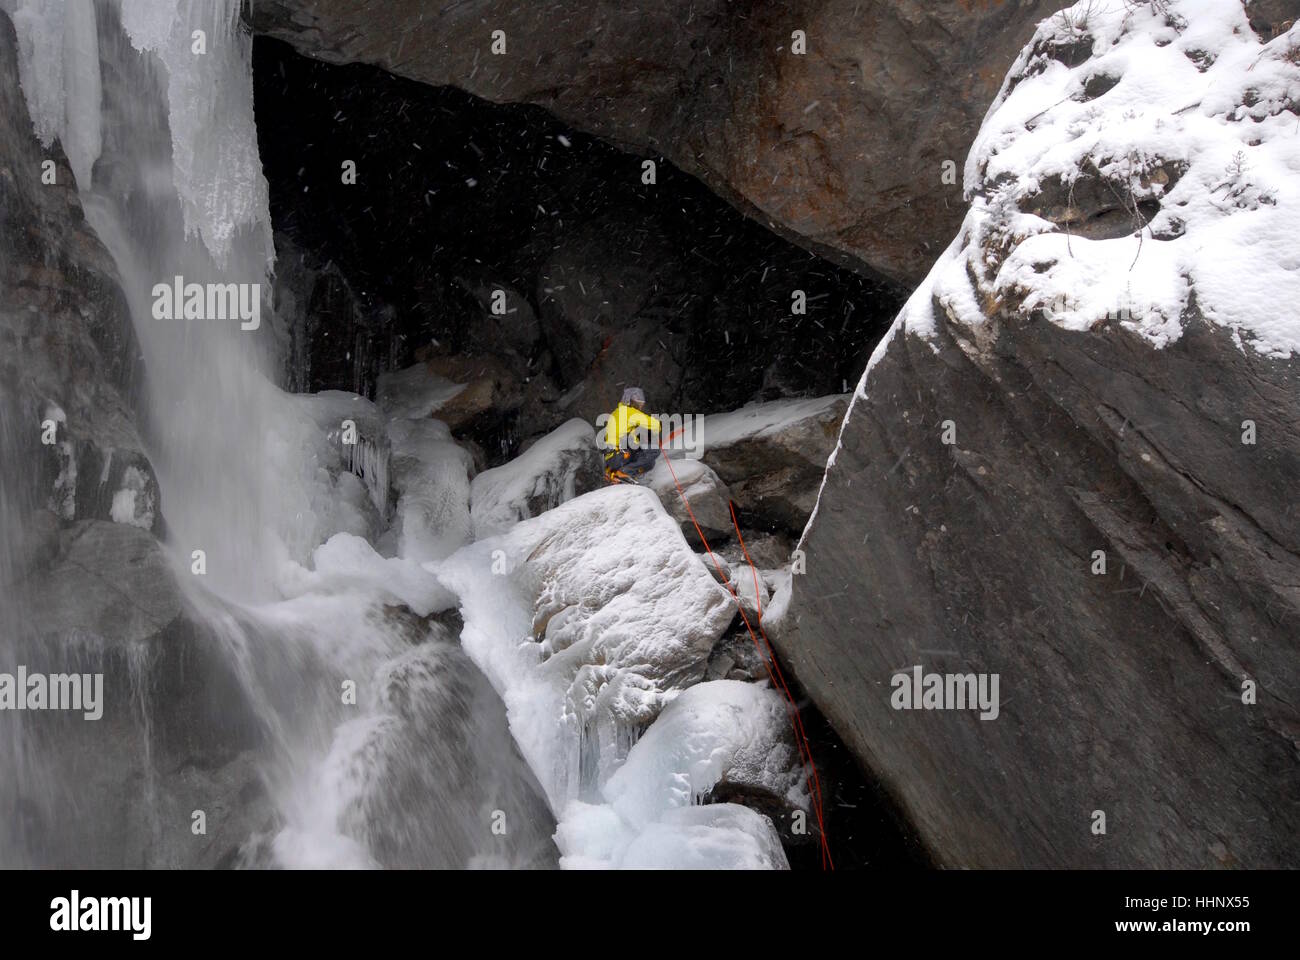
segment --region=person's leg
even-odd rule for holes
[[[653,467],[662,453],[657,447],[646,447],[631,451],[631,457],[620,467],[623,471],[634,477],[642,476]]]
[[[616,450],[605,456],[605,477],[608,482],[619,482],[623,475],[622,471],[624,460],[623,452]]]

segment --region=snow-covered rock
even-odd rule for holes
[[[707,868],[786,868],[786,858],[770,820],[750,809],[732,804],[698,805],[718,784],[755,787],[797,804],[807,802],[795,771],[800,769],[795,749],[789,738],[785,706],[779,694],[764,685],[720,680],[693,686],[668,705],[600,792],[609,809],[579,802],[571,803],[556,835],[564,866],[644,868],[650,867]]]
[[[736,614],[733,598],[715,582],[651,490],[618,485],[587,494],[516,525],[503,534],[475,542],[439,564],[426,565],[460,600],[463,645],[505,700],[512,731],[561,822],[561,836],[572,826],[579,838],[566,841],[574,865],[598,861],[612,864],[654,818],[644,811],[625,814],[602,808],[625,794],[627,804],[650,787],[631,786],[639,764],[607,795],[610,780],[636,750],[638,742],[670,703],[704,677],[709,651]],[[691,757],[666,758],[656,744],[676,742],[676,736],[658,735],[642,753],[649,770],[657,763],[686,768],[711,756],[730,770],[722,755],[763,738],[780,741],[787,722],[783,712],[771,710],[770,692],[756,687],[720,700],[716,708],[731,724],[702,724],[690,736]],[[741,829],[734,839],[753,845],[754,832]],[[699,792],[711,786],[702,773],[691,780]],[[647,801],[657,812],[672,806],[661,798]],[[684,706],[682,724],[699,714]],[[591,816],[609,829],[589,828]]]
[[[712,578],[651,492],[635,487],[613,487],[590,493],[521,523],[503,535],[475,542],[429,570],[458,595],[465,624],[462,642],[505,697],[520,744],[554,799],[566,799],[594,786],[607,775],[675,691],[699,681],[711,646],[735,614],[732,599]]]
[[[803,801],[802,783],[795,773],[798,761],[794,745],[789,742],[786,705],[779,693],[764,685],[721,680],[695,685],[672,702],[631,751],[625,764],[607,781],[603,793],[626,821],[638,826],[650,822],[667,808],[697,803],[721,782],[771,789],[780,797]]]
[[[733,412],[705,416],[702,430],[703,460],[728,486],[732,497],[744,510],[748,525],[774,526],[794,534],[801,531],[815,503],[818,488],[848,403],[847,395],[833,395],[810,399],[781,400],[749,405]]]
[[[574,418],[540,439],[508,464],[482,472],[474,478],[470,487],[470,511],[475,539],[502,533],[521,520],[537,515],[600,485],[603,477],[603,469],[592,426],[585,421]]]
[[[1300,349],[1300,318],[1277,306],[1300,298],[1300,257],[1293,242],[1300,224],[1300,140],[1294,132],[1300,88],[1299,40],[1295,29],[1262,45],[1251,30],[1243,5],[1232,0],[1183,0],[1173,3],[1078,5],[1047,20],[1012,68],[969,155],[964,176],[971,207],[957,241],[912,300],[906,323],[919,332],[934,323],[924,317],[932,298],[979,341],[991,336],[980,303],[999,302],[1002,311],[1024,318],[1038,317],[1072,331],[1123,328],[1161,348],[1178,339],[1192,316],[1225,329],[1259,355],[1284,358]]]
[[[1300,861],[1300,779],[1296,775],[1298,665],[1293,624],[1300,613],[1300,529],[1293,506],[1300,467],[1300,323],[1294,305],[1300,295],[1300,29],[1257,37],[1238,0],[1162,0],[1158,2],[1082,2],[1044,21],[1008,76],[965,166],[970,209],[962,229],[876,350],[854,396],[802,544],[807,569],[773,599],[774,643],[850,749],[898,797],[907,818],[939,862],[953,867],[1281,867]],[[919,663],[927,672],[1000,674],[1003,706],[995,722],[962,711],[898,712],[887,695],[894,671]],[[1123,842],[1101,843],[1079,821],[1094,806],[1122,819]]]
[[[641,482],[657,494],[668,513],[677,520],[686,539],[698,548],[702,546],[695,526],[697,523],[711,547],[715,547],[733,536],[733,527],[729,507],[730,491],[712,468],[700,460],[684,459],[674,460],[671,464],[662,456]],[[690,506],[688,512],[683,496]]]

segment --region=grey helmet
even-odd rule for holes
[[[646,401],[645,395],[641,388],[633,386],[624,389],[621,402],[628,405],[643,406]]]

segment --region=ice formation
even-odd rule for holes
[[[682,864],[785,865],[770,821],[748,810],[732,815],[721,833],[705,829],[722,810],[707,815],[669,814],[697,800],[727,772],[770,762],[786,791],[797,759],[779,751],[788,722],[779,695],[762,685],[700,682],[712,645],[735,616],[734,601],[713,579],[651,490],[620,485],[587,494],[465,548],[440,565],[427,565],[459,598],[465,648],[503,697],[515,738],[542,785],[560,824],[557,838],[567,866],[628,865],[646,855],[650,836],[670,837]]]
[[[520,521],[575,497],[578,473],[586,466],[594,478],[598,469],[594,430],[590,424],[580,419],[571,419],[535,443],[514,460],[502,466],[485,471],[474,478],[470,491],[470,510],[476,540],[505,531]]]

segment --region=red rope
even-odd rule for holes
[[[717,571],[719,580],[731,595],[763,663],[774,688],[779,688],[785,695],[801,759],[810,771],[809,784],[820,834],[821,864],[823,869],[834,869],[825,826],[823,802],[820,781],[796,702],[781,671],[771,644],[762,628],[757,569],[750,558],[740,530],[733,503],[729,502],[732,521],[744,555],[753,572],[754,578],[759,630],[763,641],[762,646],[737,595],[706,539],[674,470],[670,459],[663,450],[664,437],[659,442],[662,457],[667,464],[679,496],[698,535]]]

